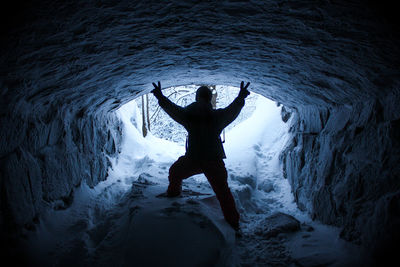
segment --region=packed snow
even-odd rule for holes
[[[226,133],[224,146],[227,156],[225,161],[229,176],[228,181],[241,215],[241,236],[237,236],[224,219],[215,196],[204,175],[196,175],[184,181],[182,197],[173,198],[158,197],[165,191],[168,184],[168,169],[177,158],[185,153],[182,134],[179,143],[157,137],[151,132],[145,137],[141,134],[142,114],[137,99],[121,107],[117,112],[124,126],[121,152],[117,158],[110,158],[112,163],[107,180],[90,189],[85,183],[75,191],[73,204],[67,209],[50,211],[43,218],[38,228],[28,239],[29,250],[33,259],[43,265],[62,266],[81,265],[108,266],[345,266],[356,266],[361,256],[361,249],[339,238],[339,229],[312,221],[309,216],[298,209],[294,201],[288,182],[282,176],[279,155],[289,138],[288,125],[281,120],[280,109],[274,102],[252,93],[245,115]],[[301,222],[301,229],[296,232],[283,232],[267,238],[263,234],[266,218],[278,212],[289,214]],[[231,96],[220,100],[220,108],[232,101]],[[151,130],[163,131],[161,122]],[[167,135],[165,131],[157,136]],[[233,93],[224,93],[228,96]]]

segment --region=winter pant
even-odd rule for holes
[[[219,201],[225,220],[236,230],[239,226],[239,218],[240,216],[236,208],[235,202],[227,183],[227,172],[224,163],[222,159],[210,161],[206,160],[194,160],[182,155],[170,168],[169,171],[169,184],[167,192],[168,196],[177,196],[181,193],[182,187],[182,180],[203,172],[215,193],[217,198]]]

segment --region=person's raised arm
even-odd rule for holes
[[[246,89],[249,87],[250,83],[249,81],[244,87],[244,83],[242,80],[240,87],[240,91],[238,95],[235,99],[230,105],[225,108],[220,110],[221,114],[219,124],[221,128],[221,130],[224,128],[236,119],[239,114],[245,103],[244,99],[251,93]]]
[[[151,92],[158,100],[158,102],[161,108],[174,120],[180,124],[184,125],[186,121],[185,112],[183,108],[175,104],[162,94],[161,89],[161,84],[158,80],[158,85],[154,83],[152,83],[154,87],[154,88]]]

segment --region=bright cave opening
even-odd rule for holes
[[[228,173],[228,182],[242,212],[261,213],[269,213],[277,211],[296,213],[297,209],[287,180],[283,178],[281,164],[279,156],[286,144],[288,137],[288,124],[281,120],[281,105],[252,91],[239,115],[222,133],[221,137],[227,158],[224,160]],[[156,98],[150,93],[139,97],[121,107],[117,112],[123,124],[123,141],[120,155],[114,163],[110,176],[127,179],[128,185],[136,179],[146,178],[150,182],[168,185],[168,169],[172,163],[185,153],[185,146],[187,134],[183,126],[172,120],[159,106]],[[165,88],[162,93],[178,105],[184,107],[195,101],[195,93],[200,84]],[[220,85],[208,85],[213,92],[214,108],[223,108],[229,105],[239,93],[239,87]],[[183,188],[195,192],[203,189],[212,193],[204,174],[199,174],[183,181]]]

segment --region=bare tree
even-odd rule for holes
[[[150,127],[150,123],[149,108],[149,95],[147,94],[145,95],[146,99],[146,105],[147,121],[147,126],[149,131],[151,131]]]
[[[218,95],[215,87],[217,86],[213,85],[215,86],[211,85],[209,87],[212,93],[212,97],[211,102],[213,109],[216,109],[217,98],[217,94]]]
[[[145,117],[144,102],[144,97],[143,95],[141,96],[142,102],[142,129],[143,137],[146,137],[147,135],[147,130]]]
[[[217,99],[218,94],[216,89],[216,85],[208,85],[208,86],[212,92],[212,97],[211,102],[213,109],[216,109]],[[225,128],[222,132],[222,143],[225,143]]]
[[[185,103],[181,102],[187,99],[186,98],[190,95],[195,94],[195,90],[185,89],[187,88],[178,90],[177,89],[173,87],[171,88],[170,88],[173,92],[166,96],[169,98],[175,95],[176,99],[175,98],[175,103],[179,105],[185,104],[186,102]],[[157,116],[161,110],[159,106],[158,105],[156,109],[154,112],[151,116],[147,117],[149,118],[149,122],[148,124],[150,130],[150,122],[154,122],[157,120],[158,116]]]

